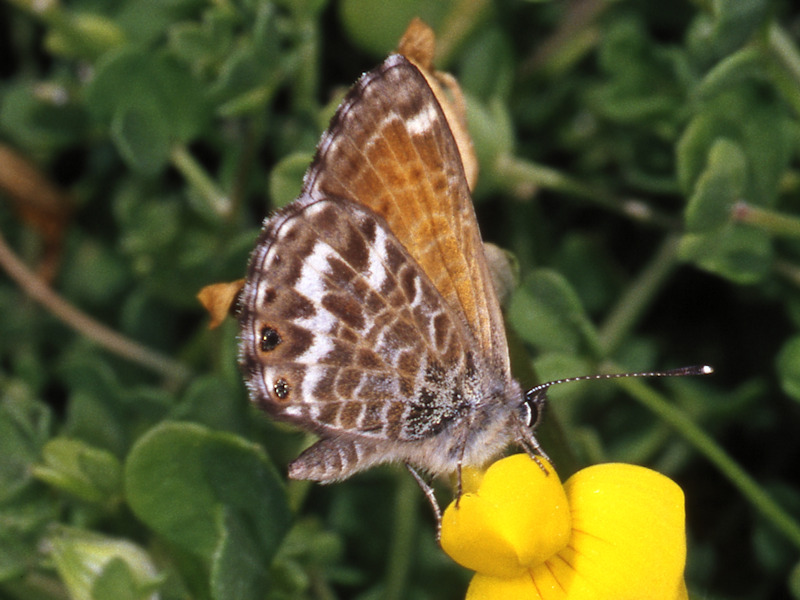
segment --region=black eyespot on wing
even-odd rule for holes
[[[283,378],[279,378],[281,379],[276,380],[273,387],[275,395],[281,400],[285,400],[289,396],[290,388],[289,383]]]
[[[262,352],[268,352],[274,349],[282,342],[282,338],[277,330],[267,325],[264,325],[261,330],[260,335],[260,348]]]

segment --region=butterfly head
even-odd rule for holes
[[[546,394],[549,384],[545,384],[535,387],[525,392],[521,406],[523,421],[527,428],[536,429],[541,421],[547,398]]]

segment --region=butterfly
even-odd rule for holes
[[[241,361],[252,400],[277,419],[298,424],[322,437],[289,466],[291,478],[337,481],[381,462],[403,461],[436,475],[455,471],[459,465],[481,465],[515,439],[535,450],[539,447],[530,431],[532,409],[511,373],[502,315],[489,271],[459,151],[439,103],[418,67],[397,53],[362,77],[347,95],[322,138],[298,199],[266,221],[253,253],[241,299]]]
[[[297,200],[266,219],[251,256],[240,302],[240,363],[252,401],[277,420],[293,423],[321,438],[289,465],[289,477],[326,483],[342,480],[375,465],[395,461],[407,465],[439,514],[433,495],[418,471],[434,475],[459,474],[464,466],[482,466],[514,442],[534,457],[545,456],[534,434],[550,382],[525,392],[512,376],[503,318],[484,250],[459,149],[442,107],[421,70],[401,54],[392,54],[377,68],[363,75],[345,97],[321,139]]]

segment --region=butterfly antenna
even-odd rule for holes
[[[714,373],[713,367],[706,365],[695,365],[660,371],[633,372],[621,373],[597,374],[560,379],[540,384],[528,390],[525,394],[525,403],[528,409],[528,427],[535,427],[541,416],[541,409],[546,400],[546,392],[552,386],[564,383],[593,380],[599,380],[638,377],[639,378],[672,377],[707,375]]]

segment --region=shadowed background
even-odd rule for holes
[[[605,381],[556,388],[540,433],[563,478],[582,465],[616,460],[649,466],[672,477],[686,493],[689,549],[687,580],[691,596],[710,598],[800,598],[800,482],[798,477],[800,408],[800,240],[798,156],[800,101],[800,11],[789,2],[513,2],[403,2],[384,7],[368,0],[205,3],[193,0],[45,3],[7,0],[0,3],[0,408],[0,593],[9,598],[142,598],[461,598],[470,575],[438,551],[424,498],[403,468],[380,468],[333,487],[286,481],[286,465],[311,440],[250,407],[236,364],[236,324],[231,318],[214,331],[194,295],[206,284],[241,278],[264,215],[294,199],[315,145],[347,87],[391,52],[412,16],[423,17],[438,34],[437,68],[455,74],[466,94],[469,122],[481,169],[474,199],[484,239],[512,252],[518,280],[505,305],[516,375],[526,384],[609,369],[645,370],[708,362],[717,369],[711,378],[648,382],[645,391]],[[443,502],[452,494],[445,481],[438,491]]]

